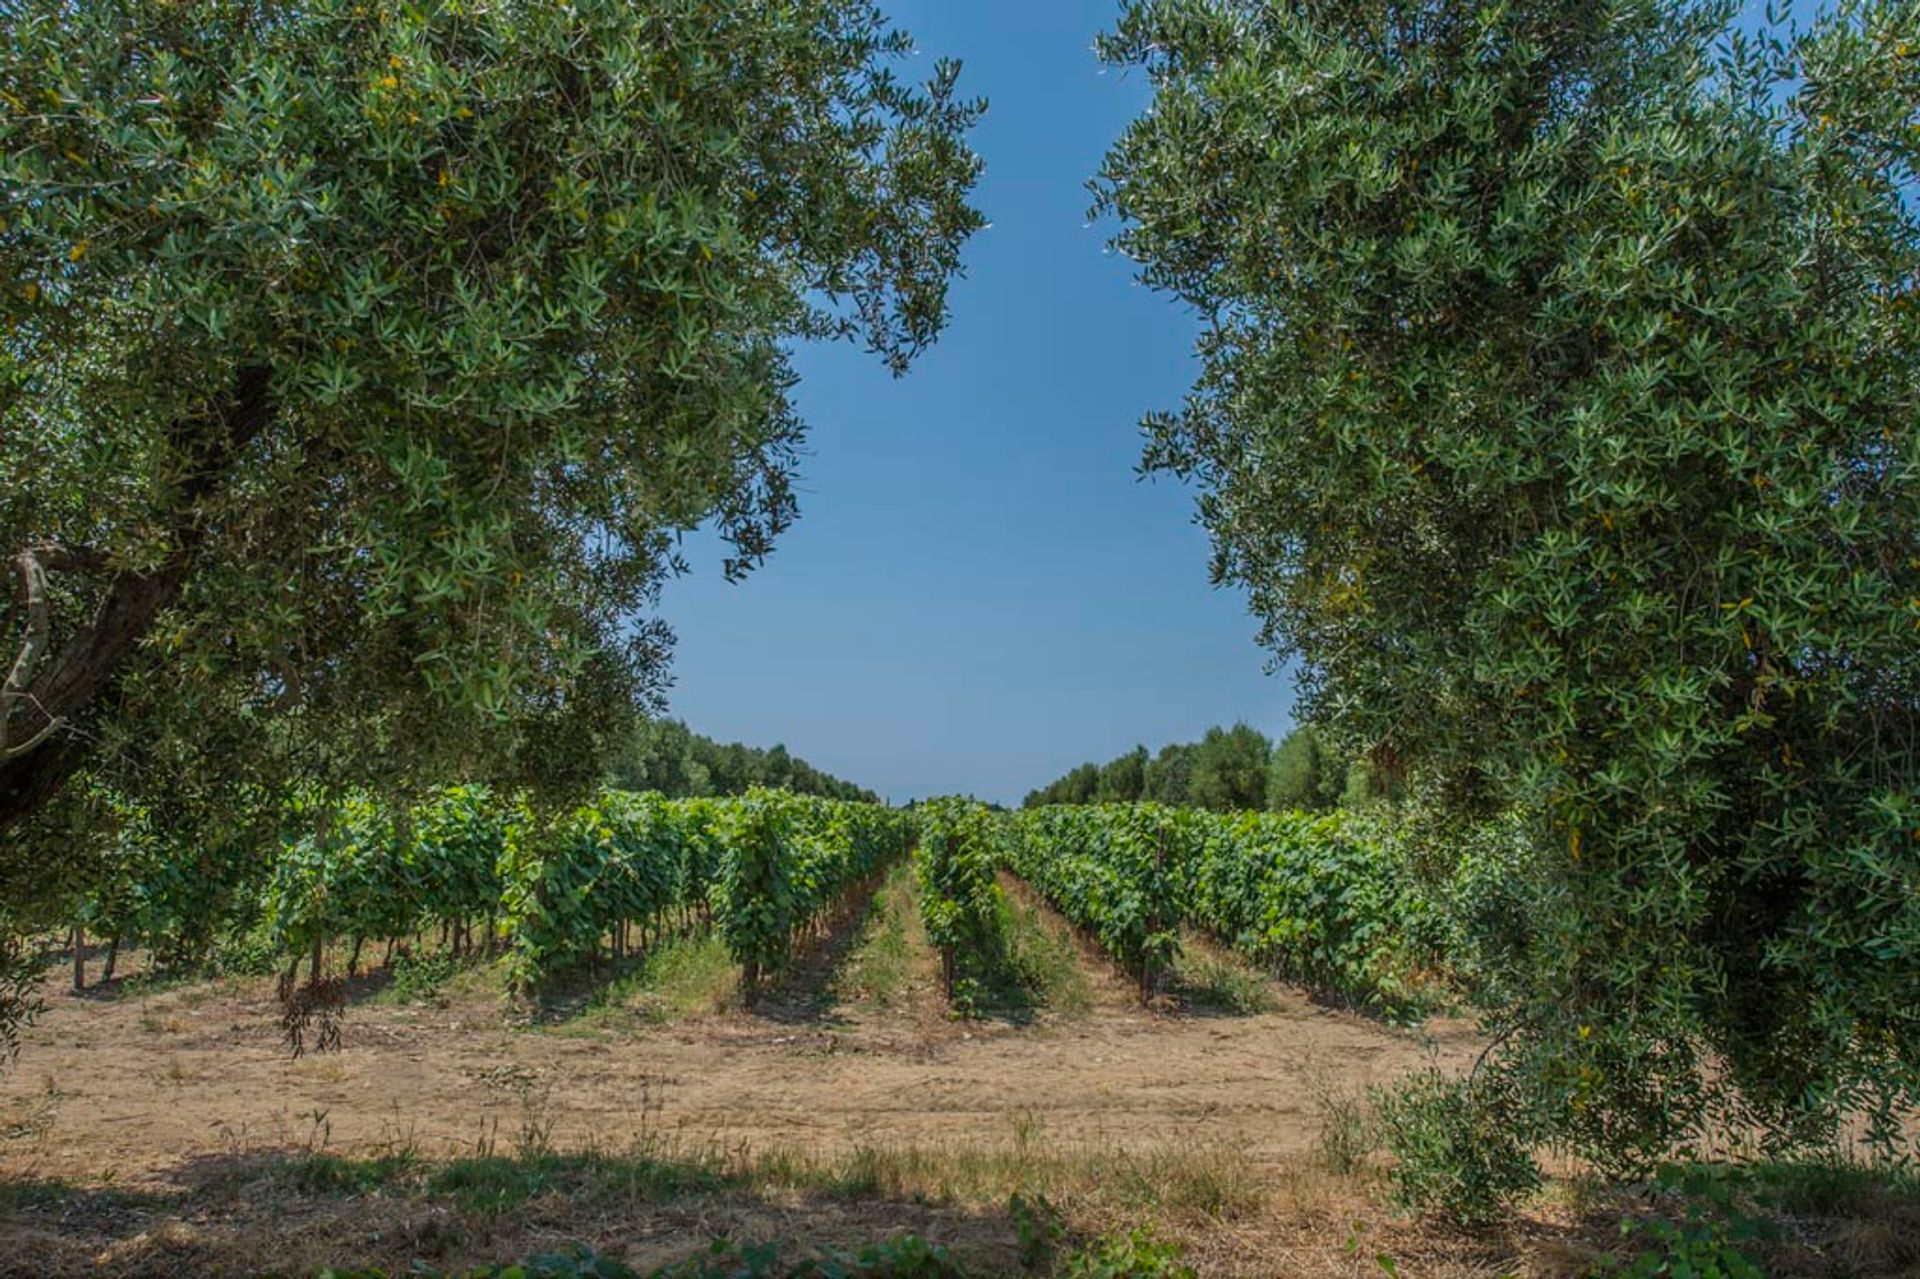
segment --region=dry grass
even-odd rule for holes
[[[190,1159],[137,1186],[17,1178],[0,1184],[0,1276],[310,1273],[326,1264],[457,1267],[578,1242],[646,1266],[688,1255],[721,1234],[738,1240],[801,1239],[843,1249],[908,1230],[952,1247],[982,1274],[1014,1274],[1021,1230],[1009,1207],[1016,1198],[1056,1216],[1070,1244],[1148,1224],[1182,1245],[1202,1276],[1356,1279],[1383,1274],[1382,1257],[1400,1274],[1438,1279],[1577,1279],[1620,1249],[1619,1219],[1650,1208],[1645,1198],[1565,1179],[1501,1228],[1474,1234],[1402,1217],[1385,1206],[1383,1175],[1364,1158],[1262,1164],[1220,1139],[1145,1145],[1053,1138],[1039,1118],[1020,1117],[998,1139],[945,1145],[867,1144],[836,1153],[783,1144],[764,1147],[666,1126],[657,1092],[639,1097],[632,1131],[620,1145],[556,1150],[540,1079],[507,1069],[476,1082],[502,1106],[464,1154],[429,1160],[400,1123],[374,1148],[334,1151],[326,1112],[288,1113],[268,1131],[230,1133],[226,1154]],[[1788,1230],[1763,1256],[1769,1274],[1825,1279],[1914,1275],[1920,1263],[1920,1187],[1863,1170],[1780,1167],[1758,1176]]]
[[[1383,1256],[1410,1279],[1584,1279],[1620,1242],[1619,1221],[1648,1200],[1563,1177],[1502,1228],[1475,1234],[1402,1217],[1390,1208],[1364,1098],[1384,1063],[1414,1063],[1430,1046],[1306,1001],[1196,945],[1170,1008],[1142,1010],[1135,987],[1017,884],[1009,892],[1009,949],[1036,995],[1038,1025],[951,1021],[920,925],[910,874],[895,873],[758,1009],[737,1006],[738,971],[709,938],[667,943],[537,1035],[500,1026],[497,966],[460,966],[426,1003],[400,1005],[366,996],[349,1053],[288,1064],[270,1047],[265,982],[176,987],[64,1002],[33,1051],[59,1068],[60,1087],[15,1076],[0,1113],[0,1277],[309,1274],[328,1264],[457,1267],[584,1243],[645,1268],[686,1256],[717,1236],[853,1247],[908,1230],[953,1248],[979,1275],[1017,1274],[1016,1198],[1057,1215],[1069,1243],[1149,1224],[1183,1245],[1202,1276],[1379,1279]],[[1763,1177],[1786,1233],[1765,1259],[1771,1275],[1920,1279],[1920,1187],[1861,1168],[1774,1168]],[[667,1124],[661,1090],[671,1082],[678,1120]]]

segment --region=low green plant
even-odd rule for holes
[[[1677,1219],[1658,1216],[1622,1220],[1621,1235],[1648,1244],[1627,1257],[1610,1257],[1597,1269],[1599,1274],[1631,1279],[1761,1279],[1762,1269],[1740,1246],[1765,1240],[1773,1234],[1772,1223],[1748,1210],[1741,1200],[1748,1178],[1737,1170],[1705,1166],[1662,1165],[1654,1181],[1659,1190],[1680,1199],[1681,1211]]]
[[[1058,1272],[1063,1279],[1197,1279],[1195,1270],[1183,1262],[1184,1248],[1177,1243],[1159,1240],[1151,1227],[1141,1226],[1124,1235],[1110,1236],[1067,1258]]]
[[[1378,1136],[1363,1093],[1355,1089],[1339,1087],[1321,1079],[1313,1087],[1314,1099],[1322,1121],[1318,1141],[1319,1152],[1330,1169],[1341,1175],[1350,1175],[1358,1171],[1379,1145]]]
[[[428,1002],[436,998],[455,973],[455,958],[444,952],[423,952],[401,951],[395,955],[392,971],[391,997],[398,1002],[413,1003]]]
[[[1538,1187],[1541,1175],[1524,1138],[1520,1107],[1488,1076],[1451,1077],[1429,1069],[1373,1094],[1378,1132],[1397,1161],[1393,1171],[1394,1197],[1405,1208],[1442,1216],[1468,1226],[1494,1222],[1514,1200]]]
[[[1020,1263],[1026,1271],[1043,1271],[1049,1268],[1065,1236],[1065,1226],[1059,1210],[1043,1195],[1032,1198],[1016,1193],[1009,1198],[1008,1213],[1018,1232]]]

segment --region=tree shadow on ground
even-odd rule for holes
[[[291,1274],[377,1266],[397,1276],[422,1263],[452,1273],[483,1264],[508,1262],[578,1244],[646,1271],[703,1252],[718,1238],[778,1244],[789,1259],[823,1249],[851,1251],[904,1232],[943,1242],[978,1275],[1016,1274],[1019,1229],[1004,1210],[888,1198],[863,1181],[857,1168],[730,1161],[721,1153],[533,1154],[429,1160],[403,1151],[363,1159],[295,1148],[192,1156],[166,1171],[161,1188],[135,1191],[41,1179],[0,1180],[0,1272],[50,1279],[198,1274]]]
[[[879,906],[878,897],[883,876],[875,875],[847,894],[840,903],[817,919],[786,965],[777,973],[762,982],[758,989],[745,992],[745,1006],[750,1015],[785,1025],[802,1025],[819,1028],[844,1027],[853,1024],[835,998],[836,981],[876,921]]]

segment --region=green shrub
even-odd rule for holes
[[[968,958],[998,956],[1005,950],[1004,909],[995,875],[998,853],[993,817],[983,805],[964,799],[943,799],[921,806],[917,813],[920,828],[915,866],[921,889],[921,915],[930,942],[940,951],[945,992],[957,1010],[976,1008],[988,995],[976,964],[968,965]]]
[[[1738,1197],[1745,1179],[1738,1171],[1710,1167],[1666,1165],[1659,1169],[1656,1180],[1657,1189],[1680,1198],[1681,1212],[1677,1221],[1658,1216],[1622,1221],[1622,1235],[1650,1243],[1628,1258],[1611,1258],[1600,1267],[1600,1274],[1635,1279],[1761,1279],[1763,1271],[1739,1246],[1772,1236],[1771,1223],[1745,1210]]]
[[[421,952],[403,951],[396,954],[392,968],[391,996],[398,1001],[408,1003],[429,1001],[436,997],[455,972],[455,963],[452,956],[442,952]]]
[[[1176,1243],[1159,1241],[1151,1227],[1140,1227],[1125,1235],[1112,1236],[1066,1258],[1059,1272],[1062,1279],[1195,1279],[1196,1271],[1182,1261],[1184,1249]]]
[[[1458,1080],[1430,1069],[1373,1094],[1378,1130],[1397,1162],[1393,1171],[1395,1197],[1402,1206],[1474,1226],[1495,1221],[1517,1197],[1536,1189],[1541,1176],[1522,1135],[1520,1108],[1481,1075]]]

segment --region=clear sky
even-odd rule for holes
[[[1136,478],[1141,414],[1176,404],[1191,379],[1194,323],[1172,303],[1134,284],[1127,263],[1103,248],[1111,227],[1088,226],[1086,182],[1108,146],[1149,97],[1143,79],[1103,71],[1090,50],[1093,37],[1118,11],[1112,0],[892,0],[886,9],[925,51],[908,69],[923,75],[937,54],[963,58],[963,86],[992,103],[973,140],[988,166],[976,200],[993,224],[972,241],[946,333],[902,381],[852,347],[801,351],[799,404],[812,429],[798,521],[765,565],[736,586],[724,582],[712,543],[692,543],[693,574],[668,585],[662,612],[679,634],[670,711],[712,737],[786,746],[812,763],[896,799],[959,791],[1009,801],[1078,763],[1187,737],[1240,718],[1273,732],[1288,723],[1290,681],[1268,674],[1241,596],[1208,585],[1206,535],[1192,523],[1193,494],[1169,481]]]
[[[1118,11],[1117,0],[890,0],[887,11],[919,41],[921,76],[939,54],[964,59],[964,87],[992,104],[974,139],[988,166],[977,200],[993,224],[972,242],[946,335],[902,381],[849,347],[801,351],[799,403],[812,429],[799,521],[766,564],[738,586],[722,580],[717,546],[699,538],[688,549],[695,572],[668,585],[662,612],[679,634],[670,711],[711,737],[787,747],[816,765],[899,800],[948,792],[1010,802],[1080,762],[1196,737],[1208,726],[1242,719],[1276,735],[1290,723],[1291,678],[1269,672],[1240,593],[1209,586],[1207,537],[1193,522],[1193,494],[1169,480],[1136,478],[1141,414],[1177,404],[1192,376],[1193,318],[1134,283],[1127,262],[1104,251],[1110,226],[1088,226],[1086,182],[1111,142],[1149,99],[1145,80],[1102,70],[1090,42]]]

